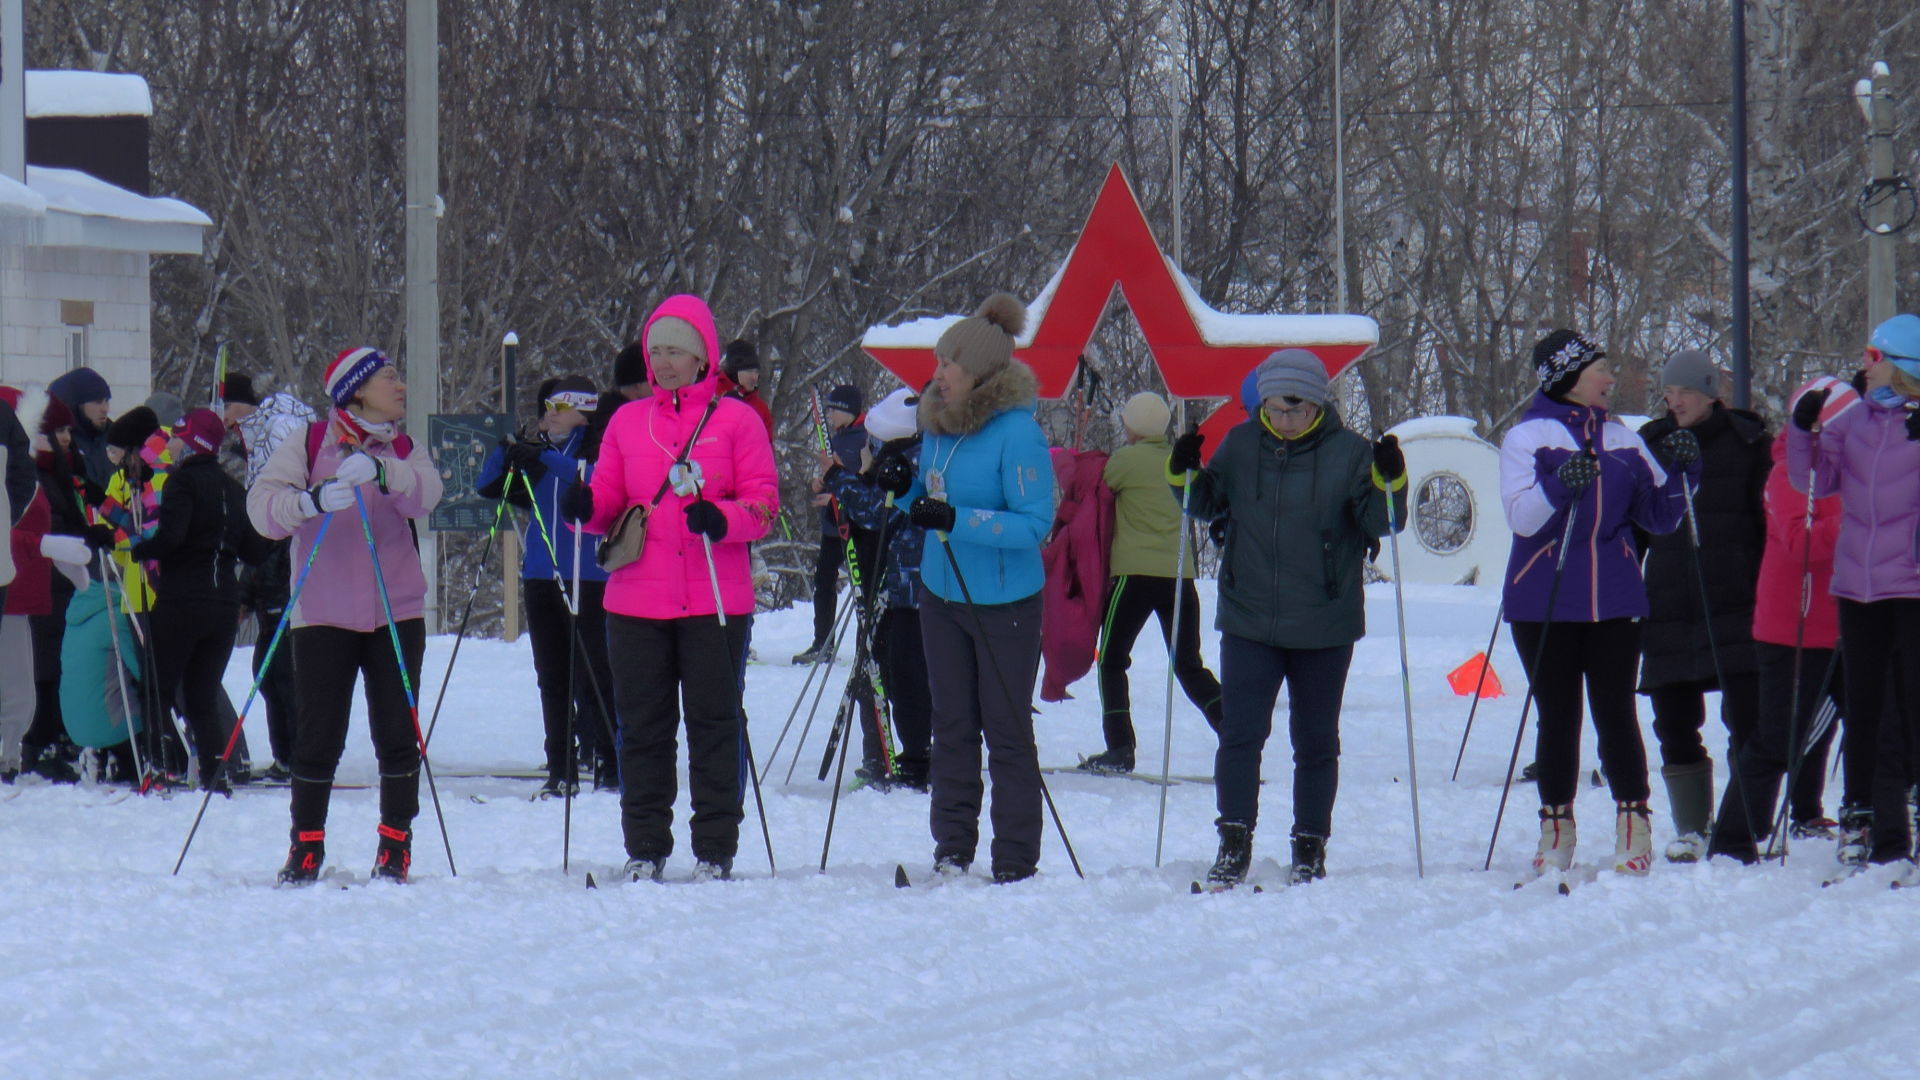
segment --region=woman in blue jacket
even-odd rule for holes
[[[533,438],[503,441],[489,456],[476,479],[476,493],[487,498],[505,497],[516,506],[536,509],[523,540],[523,589],[544,721],[547,780],[540,794],[547,798],[578,790],[576,761],[590,761],[598,788],[618,790],[618,765],[611,718],[600,709],[600,694],[611,695],[611,672],[607,650],[603,601],[607,577],[595,558],[599,537],[581,532],[559,513],[560,496],[579,478],[577,462],[587,461],[590,476],[600,434],[590,419],[597,414],[598,395],[591,381],[577,374],[553,381],[541,394],[542,418]],[[568,670],[574,652],[566,593],[572,591],[577,555],[581,597],[578,617],[580,670]],[[576,710],[574,732],[580,758],[573,758],[567,732],[570,703]]]
[[[949,326],[936,345],[936,371],[918,406],[923,436],[919,473],[900,496],[909,503],[911,522],[930,531],[921,568],[920,618],[933,707],[930,822],[938,873],[962,876],[974,859],[983,790],[980,747],[984,737],[992,785],[992,872],[996,883],[1019,881],[1035,874],[1042,830],[1042,790],[1032,722],[1032,689],[1038,665],[1044,571],[1040,552],[1053,516],[1053,473],[1043,432],[1033,416],[1038,382],[1030,368],[1012,358],[1014,340],[1025,324],[1025,306],[1009,294],[995,294],[973,315]]]

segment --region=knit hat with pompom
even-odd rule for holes
[[[973,315],[956,321],[942,334],[935,347],[936,357],[955,363],[972,375],[976,382],[982,381],[1008,366],[1012,358],[1015,338],[1025,329],[1027,308],[1019,299],[1008,293],[996,293],[985,300]]]

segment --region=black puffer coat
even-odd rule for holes
[[[1690,531],[1686,523],[1668,535],[1647,537],[1644,570],[1650,611],[1643,624],[1641,692],[1680,683],[1715,683],[1715,669],[1710,644],[1718,647],[1722,671],[1730,675],[1757,671],[1751,627],[1760,562],[1765,542],[1764,488],[1772,466],[1770,433],[1757,414],[1716,404],[1712,415],[1691,429],[1702,445],[1702,475],[1693,501],[1700,533],[1700,566],[1712,615],[1712,635],[1707,632]],[[1644,425],[1638,433],[1666,466],[1663,438],[1679,428],[1669,416]]]

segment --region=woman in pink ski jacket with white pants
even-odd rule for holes
[[[642,333],[652,394],[619,407],[604,434],[591,485],[577,485],[563,497],[562,511],[594,534],[609,534],[635,506],[646,508],[646,537],[638,558],[612,572],[604,593],[615,708],[619,716],[622,823],[630,880],[657,879],[674,847],[670,829],[676,792],[677,733],[684,704],[688,740],[692,843],[697,877],[728,877],[736,850],[748,769],[738,689],[754,604],[748,544],[765,536],[778,512],[777,476],[768,431],[748,404],[717,391],[719,341],[706,303],[685,294],[668,298],[650,316]],[[724,635],[716,617],[716,592],[725,615]]]

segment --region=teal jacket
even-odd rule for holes
[[[921,395],[919,414],[924,435],[918,473],[904,501],[907,506],[922,495],[942,493],[955,510],[957,520],[948,541],[967,588],[963,591],[937,537],[928,536],[921,564],[923,587],[942,600],[983,604],[1007,604],[1039,594],[1046,579],[1040,551],[1053,524],[1054,476],[1045,437],[1033,415],[1037,388],[1036,376],[1018,360],[979,383],[960,406],[948,406],[933,385]]]

